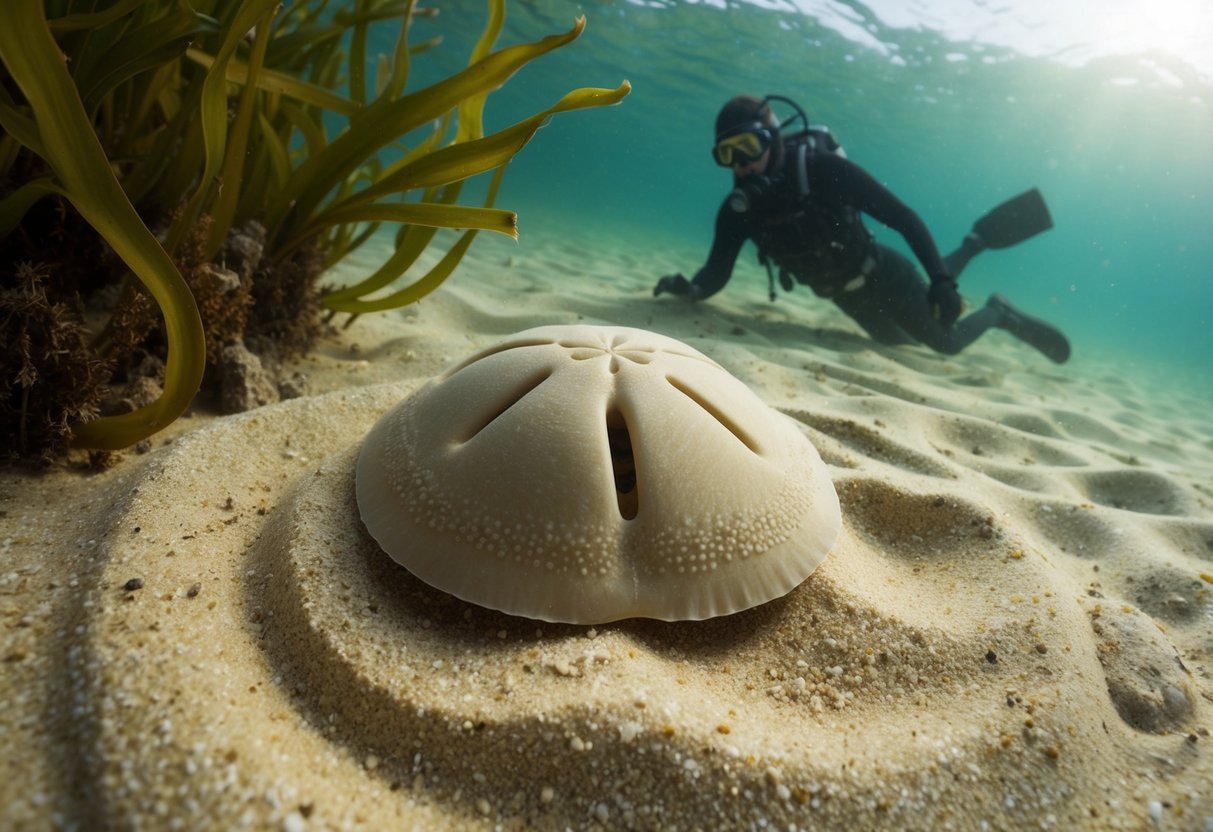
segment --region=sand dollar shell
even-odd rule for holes
[[[422,580],[462,599],[504,612],[549,621],[589,624],[639,616],[668,620],[700,619],[736,612],[786,594],[815,570],[835,541],[841,524],[838,500],[824,462],[794,422],[763,403],[750,389],[706,356],[679,341],[637,328],[551,325],[521,332],[447,370],[383,416],[360,449],[356,475],[357,502],[364,524],[386,553]]]

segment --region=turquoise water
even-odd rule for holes
[[[1213,392],[1213,5],[1203,0],[1164,0],[1160,2],[1010,2],[997,7],[978,0],[858,3],[822,0],[579,2],[510,2],[500,47],[567,30],[579,13],[589,20],[582,38],[525,68],[489,100],[485,125],[493,131],[544,108],[575,86],[613,87],[628,78],[634,92],[618,107],[565,114],[553,120],[512,163],[497,204],[518,211],[523,243],[529,228],[601,227],[633,234],[638,241],[670,236],[700,247],[706,257],[715,212],[732,180],[709,159],[714,114],[725,100],[740,92],[785,94],[802,103],[813,122],[828,124],[858,161],[922,215],[945,253],[957,244],[973,220],[990,206],[1032,185],[1042,188],[1057,227],[1015,249],[986,253],[973,262],[960,284],[965,295],[980,303],[993,290],[1064,327],[1077,353],[1115,356],[1142,368],[1162,367]],[[439,18],[414,22],[413,41],[443,34],[442,46],[416,59],[412,86],[462,68],[487,16],[481,3],[445,5]],[[735,278],[723,291],[765,293],[765,283]],[[702,263],[688,261],[680,269],[690,276]]]

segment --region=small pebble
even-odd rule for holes
[[[128,592],[132,592],[143,588],[144,582],[142,578],[132,578],[123,585],[124,590]]]
[[[1161,821],[1162,813],[1162,804],[1158,801],[1150,801],[1148,805],[1148,813],[1151,820],[1156,824]]]

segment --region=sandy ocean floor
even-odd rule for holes
[[[302,362],[312,394],[230,418],[191,413],[141,454],[101,474],[0,472],[0,827],[7,829],[588,829],[1213,829],[1213,419],[1206,391],[1147,379],[1084,351],[1060,369],[997,331],[955,359],[916,348],[875,348],[847,319],[802,291],[768,304],[763,280],[752,268],[706,305],[650,297],[656,276],[698,263],[703,251],[598,237],[552,237],[524,231],[522,243],[481,238],[451,283],[416,307],[361,319]],[[628,621],[594,627],[543,624],[481,609],[426,586],[383,554],[360,523],[353,493],[353,455],[375,419],[446,366],[531,325],[581,322],[645,327],[685,341],[707,354],[796,421],[827,462],[842,505],[843,531],[824,564],[788,596],[742,613],[702,622]]]

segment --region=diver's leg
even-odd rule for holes
[[[881,297],[861,291],[843,293],[834,297],[835,304],[862,328],[871,338],[879,343],[890,346],[917,343],[915,339],[905,332],[890,316]]]
[[[1055,363],[1063,363],[1069,358],[1071,349],[1068,340],[1060,330],[1044,321],[1024,313],[1012,305],[1002,295],[995,293],[988,299],[985,309],[997,311],[999,318],[996,326],[1008,332],[1039,351]]]
[[[1002,312],[988,305],[959,320],[951,327],[945,327],[933,316],[928,299],[928,284],[911,261],[900,253],[883,245],[878,245],[877,266],[869,276],[867,285],[856,294],[863,294],[883,311],[886,317],[901,330],[917,341],[938,352],[950,355],[957,354],[1000,321]]]
[[[971,259],[986,249],[987,245],[979,236],[972,232],[967,234],[962,243],[956,250],[943,257],[944,264],[948,271],[954,278],[958,278]]]
[[[992,327],[1001,328],[1037,350],[1056,363],[1063,363],[1070,357],[1070,344],[1062,332],[1047,322],[1023,313],[998,294],[992,295],[984,306],[960,319],[950,328],[942,326],[933,316],[927,296],[928,286],[911,261],[892,249],[880,245],[877,265],[863,291],[878,301],[899,328],[923,344],[943,354],[953,355],[960,352]]]
[[[954,278],[958,277],[970,260],[975,256],[988,248],[1001,249],[1016,245],[1054,226],[1051,215],[1042,195],[1038,189],[1033,188],[1001,203],[977,220],[959,248],[944,257],[945,265]]]

